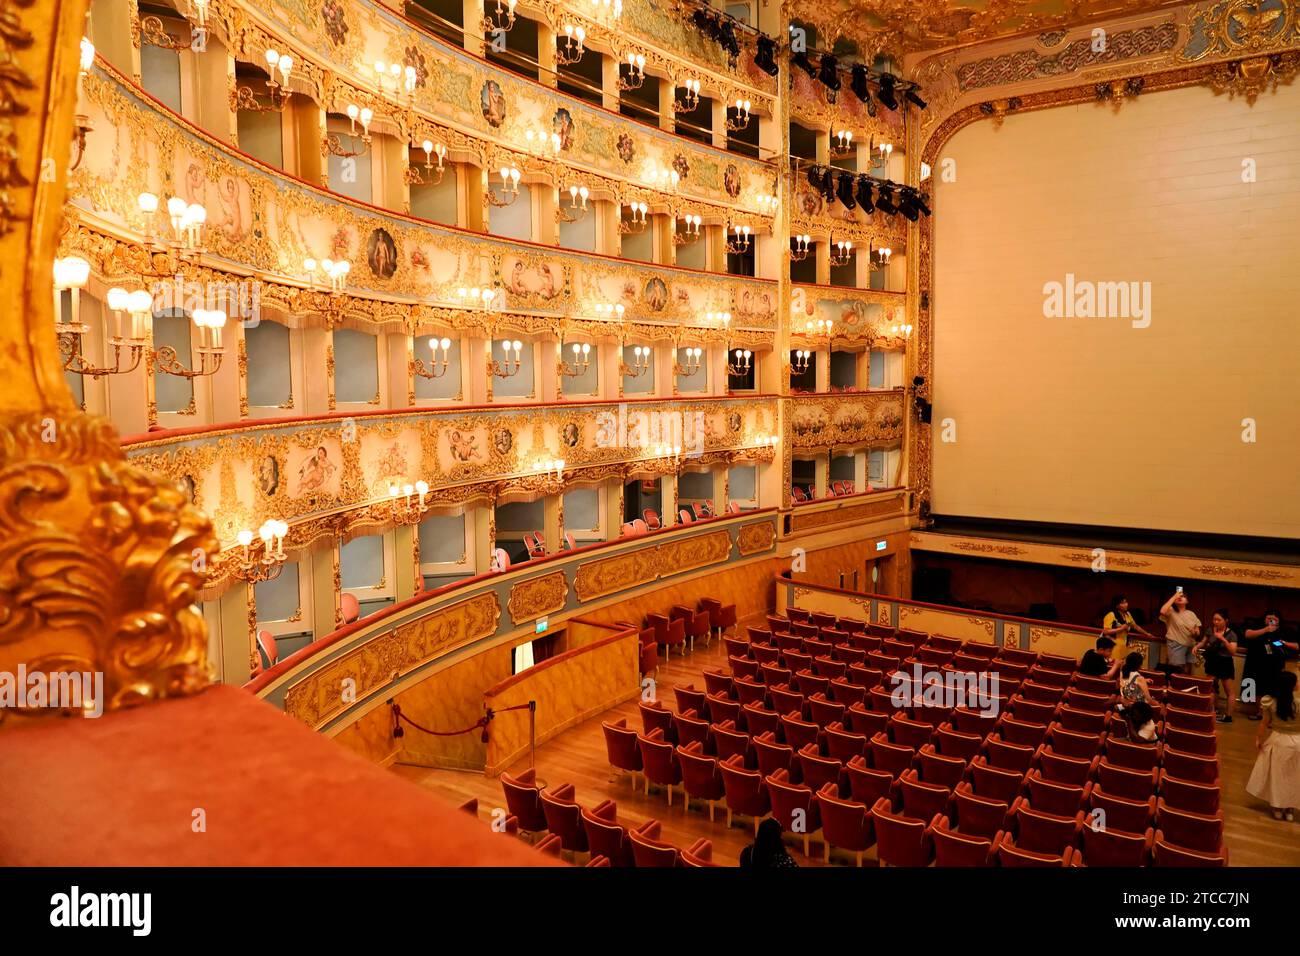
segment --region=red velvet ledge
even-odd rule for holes
[[[194,697],[171,700],[93,719],[52,717],[0,732],[0,866],[539,866],[559,863],[486,825],[469,825],[464,812],[304,727],[238,688],[218,685]],[[206,832],[192,832],[193,810],[206,812]]]

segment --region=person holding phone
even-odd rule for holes
[[[1247,719],[1258,721],[1262,716],[1259,703],[1264,696],[1272,694],[1276,680],[1285,669],[1285,660],[1287,651],[1294,653],[1300,651],[1300,643],[1283,626],[1280,614],[1275,610],[1269,609],[1265,614],[1262,627],[1244,630],[1242,643],[1246,651],[1242,680],[1241,695],[1241,704],[1254,710]]]
[[[1199,637],[1202,625],[1198,616],[1187,607],[1188,601],[1182,587],[1178,586],[1174,594],[1165,602],[1160,611],[1160,617],[1166,626],[1166,644],[1167,662],[1172,669],[1185,673],[1190,672],[1191,654]]]
[[[1226,609],[1219,609],[1212,615],[1210,627],[1194,648],[1203,656],[1205,672],[1213,681],[1216,694],[1220,684],[1223,688],[1225,703],[1223,713],[1217,715],[1216,720],[1221,723],[1231,722],[1233,706],[1233,682],[1235,678],[1235,656],[1238,645],[1237,635],[1228,627],[1228,613]]]

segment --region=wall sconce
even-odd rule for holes
[[[746,374],[752,369],[752,351],[747,349],[743,350],[738,348],[733,351],[729,351],[729,355],[735,360],[728,362],[727,371],[730,376],[741,376]]]
[[[673,105],[674,112],[693,112],[698,106],[701,83],[698,79],[688,78],[680,86],[685,92],[685,99],[675,99]]]
[[[371,140],[369,128],[373,118],[373,111],[369,108],[360,108],[355,104],[349,104],[345,110],[350,122],[350,138],[356,146],[350,147],[343,146],[342,133],[328,133],[325,142],[326,150],[331,154],[345,158],[355,157],[363,154],[370,148]],[[357,137],[357,125],[359,121],[362,131],[360,138]]]
[[[288,528],[287,523],[276,519],[270,519],[261,526],[258,533],[262,546],[261,558],[254,558],[250,550],[255,535],[248,528],[238,531],[237,541],[242,549],[242,556],[235,572],[236,577],[249,583],[258,583],[275,579],[282,570],[286,559],[283,544]]]
[[[580,61],[585,53],[584,45],[586,33],[584,27],[565,24],[563,37],[557,37],[556,58],[557,63],[561,65],[571,65]]]
[[[892,250],[888,247],[875,248],[873,239],[869,244],[869,267],[871,271],[875,271],[887,269],[891,260]]]
[[[751,101],[747,100],[737,99],[734,107],[735,115],[726,117],[726,130],[731,131],[739,131],[747,128],[751,120]]]
[[[791,365],[791,372],[795,375],[801,375],[807,372],[810,367],[813,353],[811,350],[796,350],[793,354]]]
[[[430,139],[425,139],[421,147],[425,153],[424,174],[420,173],[419,167],[407,165],[406,180],[409,185],[438,185],[442,181],[445,171],[444,161],[447,154],[447,147],[441,143],[434,144]],[[433,162],[433,155],[437,156],[436,171]]]
[[[665,167],[652,172],[649,177],[650,185],[661,191],[676,191],[680,182],[680,175],[676,170],[669,167]]]
[[[838,132],[834,133],[830,145],[830,151],[832,155],[843,156],[849,154],[853,149],[853,133],[849,130],[841,130]]]
[[[486,194],[486,198],[491,205],[499,208],[511,205],[519,197],[519,185],[521,174],[517,167],[503,167],[500,171],[500,176],[502,180],[502,190],[500,196],[495,192],[490,182]]]
[[[568,377],[576,377],[586,373],[590,366],[590,357],[591,347],[589,343],[573,343],[571,347],[573,359],[573,365],[566,364],[563,358],[563,341],[557,344],[557,371],[562,375]]]
[[[615,318],[620,321],[623,319],[626,310],[624,304],[597,304],[594,308],[594,312],[598,317],[607,318]]]
[[[225,349],[222,343],[222,332],[227,320],[226,312],[219,310],[193,309],[191,319],[200,332],[199,344],[195,349],[199,358],[198,368],[186,369],[180,362],[175,348],[168,345],[154,351],[154,361],[157,371],[190,380],[212,375],[221,367]]]
[[[509,0],[503,5],[502,0],[496,0],[494,11],[490,16],[485,9],[482,24],[484,33],[500,33],[509,32],[515,23],[517,0]]]
[[[896,324],[892,326],[891,332],[894,337],[901,337],[905,339],[909,337],[913,330],[913,324]]]
[[[567,191],[570,197],[570,206],[566,209],[557,202],[556,214],[557,220],[570,223],[576,222],[582,219],[588,211],[587,203],[590,193],[586,186],[571,185]]]
[[[265,54],[268,77],[266,83],[270,98],[269,103],[262,103],[250,87],[242,86],[237,88],[234,106],[236,110],[243,109],[259,112],[281,112],[288,105],[292,92],[287,85],[294,62],[292,56],[279,54],[275,49],[268,49]]]
[[[391,82],[394,96],[400,96],[403,92],[407,95],[408,102],[413,99],[416,86],[417,74],[414,66],[404,66],[395,62],[387,65],[381,61],[375,61],[374,70],[379,91],[381,95],[386,93]]]
[[[728,253],[739,254],[748,251],[751,241],[751,229],[748,225],[742,226],[736,225],[731,228],[733,235],[728,239],[726,247]]]
[[[450,338],[430,339],[431,360],[430,366],[426,367],[422,359],[413,357],[411,363],[411,370],[413,374],[429,379],[435,379],[445,375],[449,367],[449,353],[451,342]]]
[[[643,202],[633,202],[626,207],[629,211],[629,218],[620,217],[619,228],[620,234],[638,234],[645,231],[648,224],[648,205]]]
[[[763,214],[774,215],[779,205],[779,197],[776,193],[776,187],[774,183],[773,191],[759,194],[755,200]]]
[[[209,0],[191,0],[190,4],[191,12],[189,19],[194,26],[203,29],[206,25],[209,6]]]
[[[617,81],[618,90],[625,91],[641,89],[646,77],[645,71],[646,57],[642,54],[636,54],[629,51],[627,58],[628,73],[624,74],[620,71]]]
[[[474,288],[458,288],[457,297],[464,306],[471,309],[480,309],[484,311],[489,311],[495,303],[496,293],[494,289],[473,287]]]
[[[526,148],[541,155],[545,155],[545,151],[549,149],[552,153],[557,154],[561,152],[563,147],[563,140],[558,132],[548,131],[543,125],[535,129],[531,128],[525,131]]]
[[[676,466],[680,464],[683,448],[679,445],[674,445],[660,444],[655,447],[655,457],[662,459]]]
[[[113,313],[114,323],[109,343],[113,348],[113,365],[100,367],[86,362],[83,352],[83,337],[89,330],[88,325],[79,322],[79,295],[88,278],[89,267],[85,260],[73,259],[56,260],[54,264],[54,281],[56,293],[56,327],[64,360],[63,369],[97,380],[106,375],[130,373],[139,367],[151,329],[153,296],[143,288],[132,292],[119,288],[109,289],[105,303]],[[70,322],[64,322],[57,293],[66,288],[72,292],[72,313]],[[122,312],[127,312],[130,320],[128,336],[122,336]],[[122,368],[122,348],[129,348],[128,367]]]
[[[421,480],[413,484],[407,483],[399,488],[396,484],[389,484],[388,513],[391,520],[398,524],[412,524],[418,522],[423,514],[428,511],[430,506],[426,503],[429,487],[427,483]]]
[[[346,260],[333,260],[326,258],[318,262],[314,259],[309,258],[304,260],[303,268],[314,288],[318,280],[318,275],[323,276],[329,283],[331,293],[342,293],[346,283],[346,278],[350,271],[350,263]]]
[[[623,0],[590,0],[591,11],[590,15],[598,19],[602,19],[608,22],[617,21],[621,16],[623,8]]]
[[[633,348],[634,364],[629,366],[624,359],[620,361],[620,374],[625,377],[637,378],[649,371],[652,366],[652,350],[650,346],[642,346],[638,345]],[[623,350],[627,348],[625,342]]]
[[[518,340],[511,341],[503,340],[501,344],[505,359],[503,364],[489,357],[488,364],[488,370],[490,374],[497,377],[506,378],[512,377],[520,371],[522,354],[522,343]]]
[[[76,170],[84,157],[87,134],[93,130],[93,124],[87,114],[77,114],[74,119],[73,138],[73,156],[68,170]],[[81,80],[93,66],[95,55],[95,47],[89,39],[83,36],[80,42],[80,51],[78,85],[78,97],[81,92]]]
[[[534,471],[545,474],[548,479],[553,475],[556,482],[562,482],[566,463],[565,459],[543,459],[537,460],[534,464]]]
[[[703,349],[699,347],[688,347],[683,351],[686,361],[684,365],[675,361],[673,371],[675,375],[683,377],[693,376],[699,372],[702,362]]]
[[[834,266],[842,266],[848,264],[852,258],[853,245],[851,241],[840,241],[833,243],[830,255],[830,263]]]
[[[880,165],[887,165],[893,151],[893,146],[889,143],[885,142],[880,144],[876,147],[879,153]]]
[[[684,228],[680,230],[674,229],[673,240],[674,244],[678,246],[693,243],[701,237],[702,217],[698,215],[687,215],[678,220],[674,220],[674,224],[680,221],[684,224]]]
[[[764,448],[774,448],[779,442],[779,436],[774,434],[767,435],[759,435],[755,441],[755,447]]]
[[[811,236],[807,234],[791,236],[791,242],[790,257],[791,261],[800,262],[805,260],[811,252]]]

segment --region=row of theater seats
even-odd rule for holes
[[[625,523],[621,526],[620,537],[626,537],[663,530],[664,526],[657,509],[645,509],[641,517]],[[712,500],[684,505],[678,509],[678,524],[689,524],[718,517],[714,510]],[[740,514],[744,510],[738,501],[728,502],[726,515]]]
[[[657,820],[649,820],[635,827],[626,827],[618,822],[616,802],[608,799],[593,807],[582,807],[576,802],[574,788],[570,783],[544,789],[537,784],[534,771],[530,769],[517,777],[504,772],[501,777],[507,809],[505,832],[536,839],[535,846],[539,851],[559,856],[566,852],[589,855],[587,867],[676,867],[712,867],[712,842],[701,837],[688,848],[681,848],[660,839],[662,824]],[[477,799],[461,807],[477,817]]]
[[[673,648],[678,648],[681,655],[688,649],[693,652],[696,638],[700,638],[709,646],[714,635],[723,636],[737,625],[737,611],[734,604],[724,604],[716,598],[702,598],[694,609],[681,604],[672,606],[667,614],[651,613],[646,615],[641,628],[641,674],[648,674],[657,671],[658,648],[662,647],[669,658]]]
[[[827,498],[837,497],[856,494],[857,490],[854,482],[847,480],[835,480],[827,483]],[[796,502],[801,502],[817,500],[815,486],[810,485],[806,487],[793,485],[791,489],[792,497]],[[867,486],[867,491],[874,490]]]
[[[641,702],[642,730],[639,734],[622,720],[603,724],[610,764],[643,775],[646,787],[681,788],[687,798],[726,805],[729,826],[735,813],[759,820],[770,813],[807,848],[818,829],[827,859],[833,846],[860,855],[875,844],[879,861],[902,865],[988,863],[1058,865],[1225,865],[1212,697],[1197,679],[1150,675],[1162,743],[1130,742],[1125,721],[1114,712],[1116,684],[1078,674],[1071,659],[824,616],[790,618],[769,617],[769,628],[751,628],[751,641],[727,639],[730,673],[717,668],[704,671],[705,690],[676,686],[676,714],[657,701]],[[914,663],[935,674],[997,674],[1000,694],[972,707],[933,706],[920,687],[892,680],[897,671],[909,676]]]

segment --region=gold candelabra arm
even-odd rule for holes
[[[368,133],[364,133],[359,137],[349,133],[347,137],[354,142],[359,142],[360,146],[356,148],[343,147],[343,134],[333,132],[327,134],[323,142],[323,152],[345,158],[351,158],[362,155],[370,148],[371,138]]]
[[[145,351],[144,342],[128,342],[116,336],[110,340],[113,350],[113,365],[97,366],[86,361],[82,348],[83,336],[88,329],[83,325],[80,329],[60,329],[58,333],[61,352],[64,358],[63,369],[84,376],[88,376],[95,380],[111,375],[131,373],[139,367]],[[129,348],[128,367],[122,368],[122,356],[123,348]]]
[[[431,379],[439,378],[446,374],[449,367],[449,359],[433,359],[428,367],[422,359],[412,358],[409,365],[411,373],[422,378]]]
[[[200,346],[197,350],[199,357],[199,367],[195,369],[187,369],[180,363],[175,348],[168,346],[164,346],[154,351],[154,366],[158,372],[188,379],[210,376],[216,373],[222,365],[224,350]],[[209,356],[213,360],[209,369]]]
[[[183,39],[170,35],[166,30],[160,16],[147,16],[141,19],[139,26],[139,39],[142,44],[178,51],[190,48],[193,42],[192,38]]]

